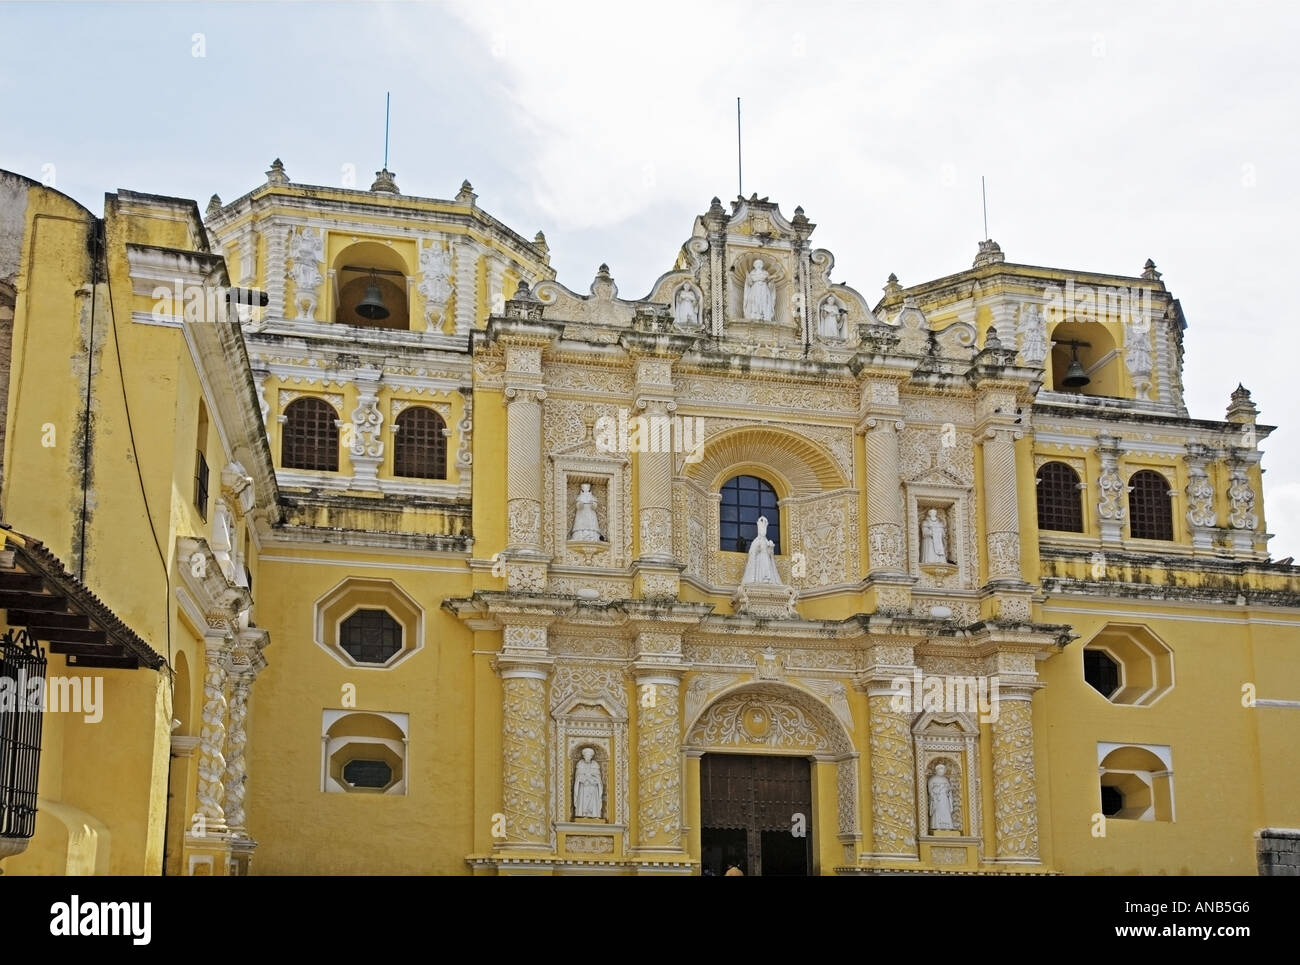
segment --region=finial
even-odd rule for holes
[[[213,194],[208,203],[206,211],[206,217],[210,219],[220,212],[222,205],[219,195]]]
[[[477,197],[470,182],[464,179],[455,200],[464,204],[474,205]]]
[[[289,184],[290,180],[285,170],[283,162],[278,157],[273,160],[269,170],[266,173],[268,183],[273,184]]]
[[[885,285],[883,289],[887,298],[892,298],[902,293],[903,289],[896,274],[892,273],[888,276],[886,287]]]
[[[1145,263],[1143,272],[1141,276],[1144,280],[1159,280],[1163,274],[1156,270],[1156,265],[1152,259],[1148,258]]]
[[[1251,394],[1240,382],[1237,387],[1231,394],[1230,403],[1227,409],[1227,421],[1240,424],[1254,424],[1258,415],[1258,409],[1251,399]]]
[[[994,351],[1001,350],[1002,344],[998,335],[995,327],[991,326],[986,331],[985,343],[984,346],[985,350],[992,350]]]
[[[606,263],[602,263],[598,269],[598,275],[608,276],[610,273],[608,265]]]
[[[1005,258],[998,243],[990,239],[978,242],[978,252],[973,264],[976,268],[991,264],[1003,263]]]
[[[395,174],[385,168],[376,172],[376,179],[372,184],[370,190],[376,192],[395,194],[400,194],[395,179]]]

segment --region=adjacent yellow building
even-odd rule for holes
[[[367,191],[295,184],[277,159],[262,185],[228,205],[117,191],[98,214],[23,176],[0,172],[0,515],[8,529],[0,562],[0,755],[0,856],[5,874],[724,874],[1024,873],[1293,874],[1300,820],[1300,568],[1270,560],[1259,478],[1263,426],[1245,388],[1233,393],[1224,420],[1192,419],[1183,402],[1184,315],[1152,262],[1133,277],[1012,264],[987,240],[969,270],[908,288],[891,275],[878,303],[832,279],[833,255],[811,244],[815,224],[758,196],[709,206],[645,298],[624,298],[604,264],[583,293],[557,282],[542,233],[528,240],[480,209],[468,181],[451,200],[404,197],[386,170]],[[18,700],[20,675],[45,681],[36,702]]]

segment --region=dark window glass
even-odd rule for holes
[[[393,775],[391,767],[387,762],[380,760],[372,760],[354,759],[344,765],[342,771],[345,782],[354,787],[371,788],[385,788],[391,783]]]
[[[209,468],[203,451],[197,451],[196,456],[196,463],[194,483],[194,502],[202,519],[206,521],[208,513],[209,481]]]
[[[1040,468],[1037,475],[1037,516],[1039,529],[1072,532],[1083,532],[1082,504],[1078,476],[1072,467],[1060,462],[1050,462]]]
[[[446,479],[447,441],[444,432],[445,424],[441,416],[433,410],[423,407],[411,407],[399,414],[395,424],[396,430],[394,440],[394,475],[404,477]]]
[[[1105,651],[1084,649],[1084,678],[1090,685],[1105,697],[1110,698],[1119,687],[1119,667]]]
[[[1113,816],[1119,813],[1124,807],[1124,799],[1122,794],[1117,788],[1102,784],[1101,791],[1102,813],[1107,816]]]
[[[766,535],[775,545],[774,554],[781,554],[780,523],[777,495],[773,487],[761,478],[741,474],[729,480],[721,487],[720,522],[720,548],[726,551],[747,552],[757,530],[756,521],[761,515],[768,519]]]
[[[1129,494],[1130,534],[1134,539],[1174,540],[1171,499],[1169,493],[1169,484],[1162,474],[1149,470],[1141,470],[1131,477],[1129,483],[1131,490]]]
[[[336,411],[322,399],[308,397],[294,400],[285,408],[285,421],[282,428],[282,467],[334,472],[338,470],[339,452],[339,437]]]
[[[402,648],[402,627],[386,610],[365,609],[357,611],[342,622],[340,646],[359,663],[384,664]]]

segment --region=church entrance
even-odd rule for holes
[[[805,758],[757,755],[733,755],[709,753],[701,758],[701,832],[703,875],[722,875],[734,864],[746,875],[805,876],[811,874],[811,762]]]

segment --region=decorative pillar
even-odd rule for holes
[[[1025,681],[1025,674],[1010,678],[1000,675],[995,700],[996,717],[992,720],[992,758],[994,789],[994,813],[997,863],[1038,863],[1038,828],[1031,696],[1040,683]],[[1029,671],[1033,669],[1033,655],[1028,655]],[[1009,655],[998,654],[1000,661]]]
[[[267,231],[266,291],[268,299],[265,318],[280,320],[285,319],[286,281],[286,252],[289,227],[273,220]]]
[[[504,646],[496,664],[503,686],[503,737],[502,808],[505,818],[505,838],[498,843],[500,848],[551,850],[547,741],[548,725],[547,702],[547,680],[551,670],[546,627],[537,625],[507,625],[504,629]]]
[[[367,491],[379,491],[377,475],[385,450],[381,429],[384,418],[377,404],[377,397],[382,377],[382,370],[367,366],[357,370],[354,379],[358,393],[358,403],[352,414],[351,435],[349,451],[353,472],[352,489]]]
[[[198,767],[199,785],[197,793],[198,815],[202,818],[205,832],[209,834],[224,832],[227,822],[224,806],[225,790],[224,781],[227,764],[223,753],[225,748],[227,703],[225,694],[229,653],[225,622],[211,621],[214,632],[204,636],[204,654],[206,666],[204,681],[204,702],[200,735],[200,757]]]
[[[246,771],[245,748],[247,741],[245,726],[248,699],[252,683],[252,673],[242,668],[231,675],[231,696],[229,704],[229,718],[226,740],[227,753],[225,762],[224,789],[225,793],[224,808],[227,824],[232,831],[244,831],[246,827],[246,817],[244,809]]]
[[[477,291],[478,259],[482,248],[476,243],[467,239],[457,243],[455,250],[455,334],[466,335],[476,329],[477,317]]]
[[[634,676],[637,698],[638,849],[679,852],[682,848],[681,728],[682,724],[679,705],[680,671],[662,667],[638,668]]]
[[[501,258],[495,255],[489,255],[486,260],[487,297],[490,315],[503,315],[506,296],[503,288],[504,282],[504,273],[507,265]]]
[[[714,197],[708,210],[703,219],[707,232],[709,256],[707,299],[708,307],[709,333],[716,338],[722,337],[726,331],[724,321],[728,297],[729,286],[725,266],[725,229],[729,219],[718,198]]]
[[[1229,462],[1229,483],[1228,488],[1229,510],[1229,523],[1232,530],[1233,550],[1239,553],[1248,553],[1253,551],[1255,532],[1260,522],[1255,511],[1255,492],[1247,471],[1249,463],[1245,460],[1234,456]]]
[[[915,701],[895,683],[901,679],[911,685],[915,664],[911,651],[905,648],[876,646],[869,651],[870,666],[858,683],[867,693],[870,758],[870,778],[872,809],[872,850],[867,858],[891,861],[917,861],[915,778],[914,748],[911,730]]]
[[[1004,426],[993,426],[985,429],[982,462],[988,572],[988,581],[1021,581],[1020,538],[1015,443],[1022,433]]]
[[[1214,488],[1208,473],[1207,464],[1213,453],[1206,446],[1190,444],[1186,447],[1188,475],[1187,495],[1188,505],[1186,516],[1191,528],[1193,545],[1198,549],[1213,550],[1214,528],[1217,524],[1217,516],[1214,505]]]
[[[905,552],[904,521],[906,517],[900,480],[899,434],[904,426],[901,416],[898,381],[889,379],[865,379],[861,385],[860,419],[857,430],[864,435],[866,479],[866,507],[869,568],[867,576],[868,586],[875,589],[875,609],[879,612],[907,613],[910,609],[912,577],[907,574]]]
[[[1098,513],[1100,524],[1102,545],[1119,548],[1126,509],[1125,497],[1128,490],[1119,473],[1118,467],[1120,438],[1115,436],[1103,434],[1098,436],[1097,450],[1100,463]]]

